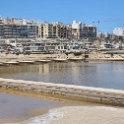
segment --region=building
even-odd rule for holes
[[[38,36],[38,24],[32,20],[21,19],[11,18],[7,18],[5,19],[6,18],[2,19],[2,24],[0,24],[0,37],[3,38],[37,38]]]
[[[41,24],[41,37],[44,38],[62,38],[63,39],[71,37],[71,26],[69,25],[63,24],[65,23],[58,22],[52,23],[46,22],[43,24]]]
[[[102,39],[111,39],[111,34],[107,32],[102,33],[100,32],[97,33],[97,38]]]
[[[4,34],[3,32],[3,38],[36,38],[37,36],[37,27],[34,25],[16,25],[6,24],[3,26],[3,30]]]
[[[106,38],[110,38],[111,36],[111,34],[107,32],[104,32],[104,37]]]
[[[102,39],[104,38],[104,34],[102,32],[98,32],[97,34],[97,38]]]
[[[2,17],[0,15],[0,24],[3,24],[4,22]]]
[[[3,25],[4,21],[3,23],[3,19],[4,18],[0,17],[0,40],[3,36]]]
[[[83,29],[83,25],[82,22],[78,21],[73,21],[72,26],[72,35],[74,39],[78,39],[82,38]]]
[[[96,27],[95,26],[83,24],[82,22],[78,21],[73,21],[72,26],[72,32],[73,38],[77,39],[90,38],[95,38],[96,36]]]
[[[52,34],[53,30],[52,32],[53,28],[53,25],[47,22],[43,23],[45,24],[41,24],[42,30],[41,29],[42,34],[42,38],[52,38],[53,36],[53,32]]]
[[[68,24],[67,26],[66,24],[67,32],[67,37],[68,39],[72,39],[72,25]]]
[[[81,38],[95,38],[96,36],[96,27],[91,25],[84,25],[83,28],[83,32],[82,30],[83,33]]]
[[[121,26],[120,28],[114,28],[113,33],[113,34],[117,36],[121,36],[124,37],[124,30]]]
[[[53,30],[54,36],[56,33],[56,37],[59,38],[64,38],[62,39],[67,38],[68,38],[68,31],[70,30],[68,25],[65,24],[60,22],[55,22],[57,23],[53,23]]]
[[[4,18],[0,17],[0,38],[14,38],[18,39],[27,38],[27,40],[30,39],[44,38],[46,39],[50,38],[55,39],[59,38],[60,39],[79,39],[88,38],[92,38],[96,37],[96,27],[91,25],[86,25],[79,21],[73,21],[72,25],[68,24],[65,24],[61,22],[57,22],[51,23],[48,22],[40,23],[33,20],[29,20],[24,18]]]

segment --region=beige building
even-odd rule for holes
[[[71,26],[69,25],[65,25],[65,24],[60,22],[52,23],[45,22],[44,24],[41,24],[41,37],[44,38],[65,38],[72,37],[70,36],[71,34]]]
[[[52,36],[52,28],[53,28],[52,24],[51,24],[47,22],[43,23],[45,24],[41,24],[41,28],[42,26],[41,30],[42,34],[42,38],[51,38]]]
[[[104,34],[100,32],[97,33],[97,38],[101,39],[104,38]]]

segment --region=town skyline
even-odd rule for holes
[[[11,0],[11,7],[10,5],[10,1],[8,0],[1,0],[0,9],[0,15],[3,17],[12,17],[21,18],[34,19],[38,21],[45,22],[43,21],[54,22],[62,22],[67,24],[71,24],[73,20],[77,20],[81,21],[85,24],[90,24],[96,26],[99,28],[99,32],[108,32],[112,33],[113,29],[116,27],[124,27],[124,18],[122,17],[124,9],[123,7],[124,1],[122,0],[116,1],[118,0],[111,1],[103,0],[105,1],[93,0],[95,1],[91,0],[76,0],[78,1],[71,0],[67,0],[69,1],[63,0],[62,2],[55,0],[54,1],[54,2],[50,0],[45,1],[37,0],[22,0],[14,1],[16,0]],[[9,8],[10,9],[5,9],[5,8]],[[99,21],[100,23],[99,25],[98,23]],[[95,22],[97,23],[93,23],[94,22]]]

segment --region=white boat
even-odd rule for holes
[[[37,60],[37,62],[51,62],[51,60]]]
[[[57,58],[52,60],[60,62],[67,61],[67,59],[65,59],[61,58]]]
[[[75,61],[84,60],[84,58],[78,58],[74,57],[76,58],[70,58],[67,60]]]

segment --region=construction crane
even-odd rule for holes
[[[100,23],[103,22],[111,22],[120,21],[124,21],[124,19],[115,19],[113,20],[106,20],[102,21],[98,20],[99,21],[94,21],[91,23],[97,23],[98,24],[97,29],[98,27],[98,33],[99,31]]]
[[[98,33],[99,31],[100,20],[96,21],[91,22],[93,23],[98,23],[97,30],[98,28]]]

